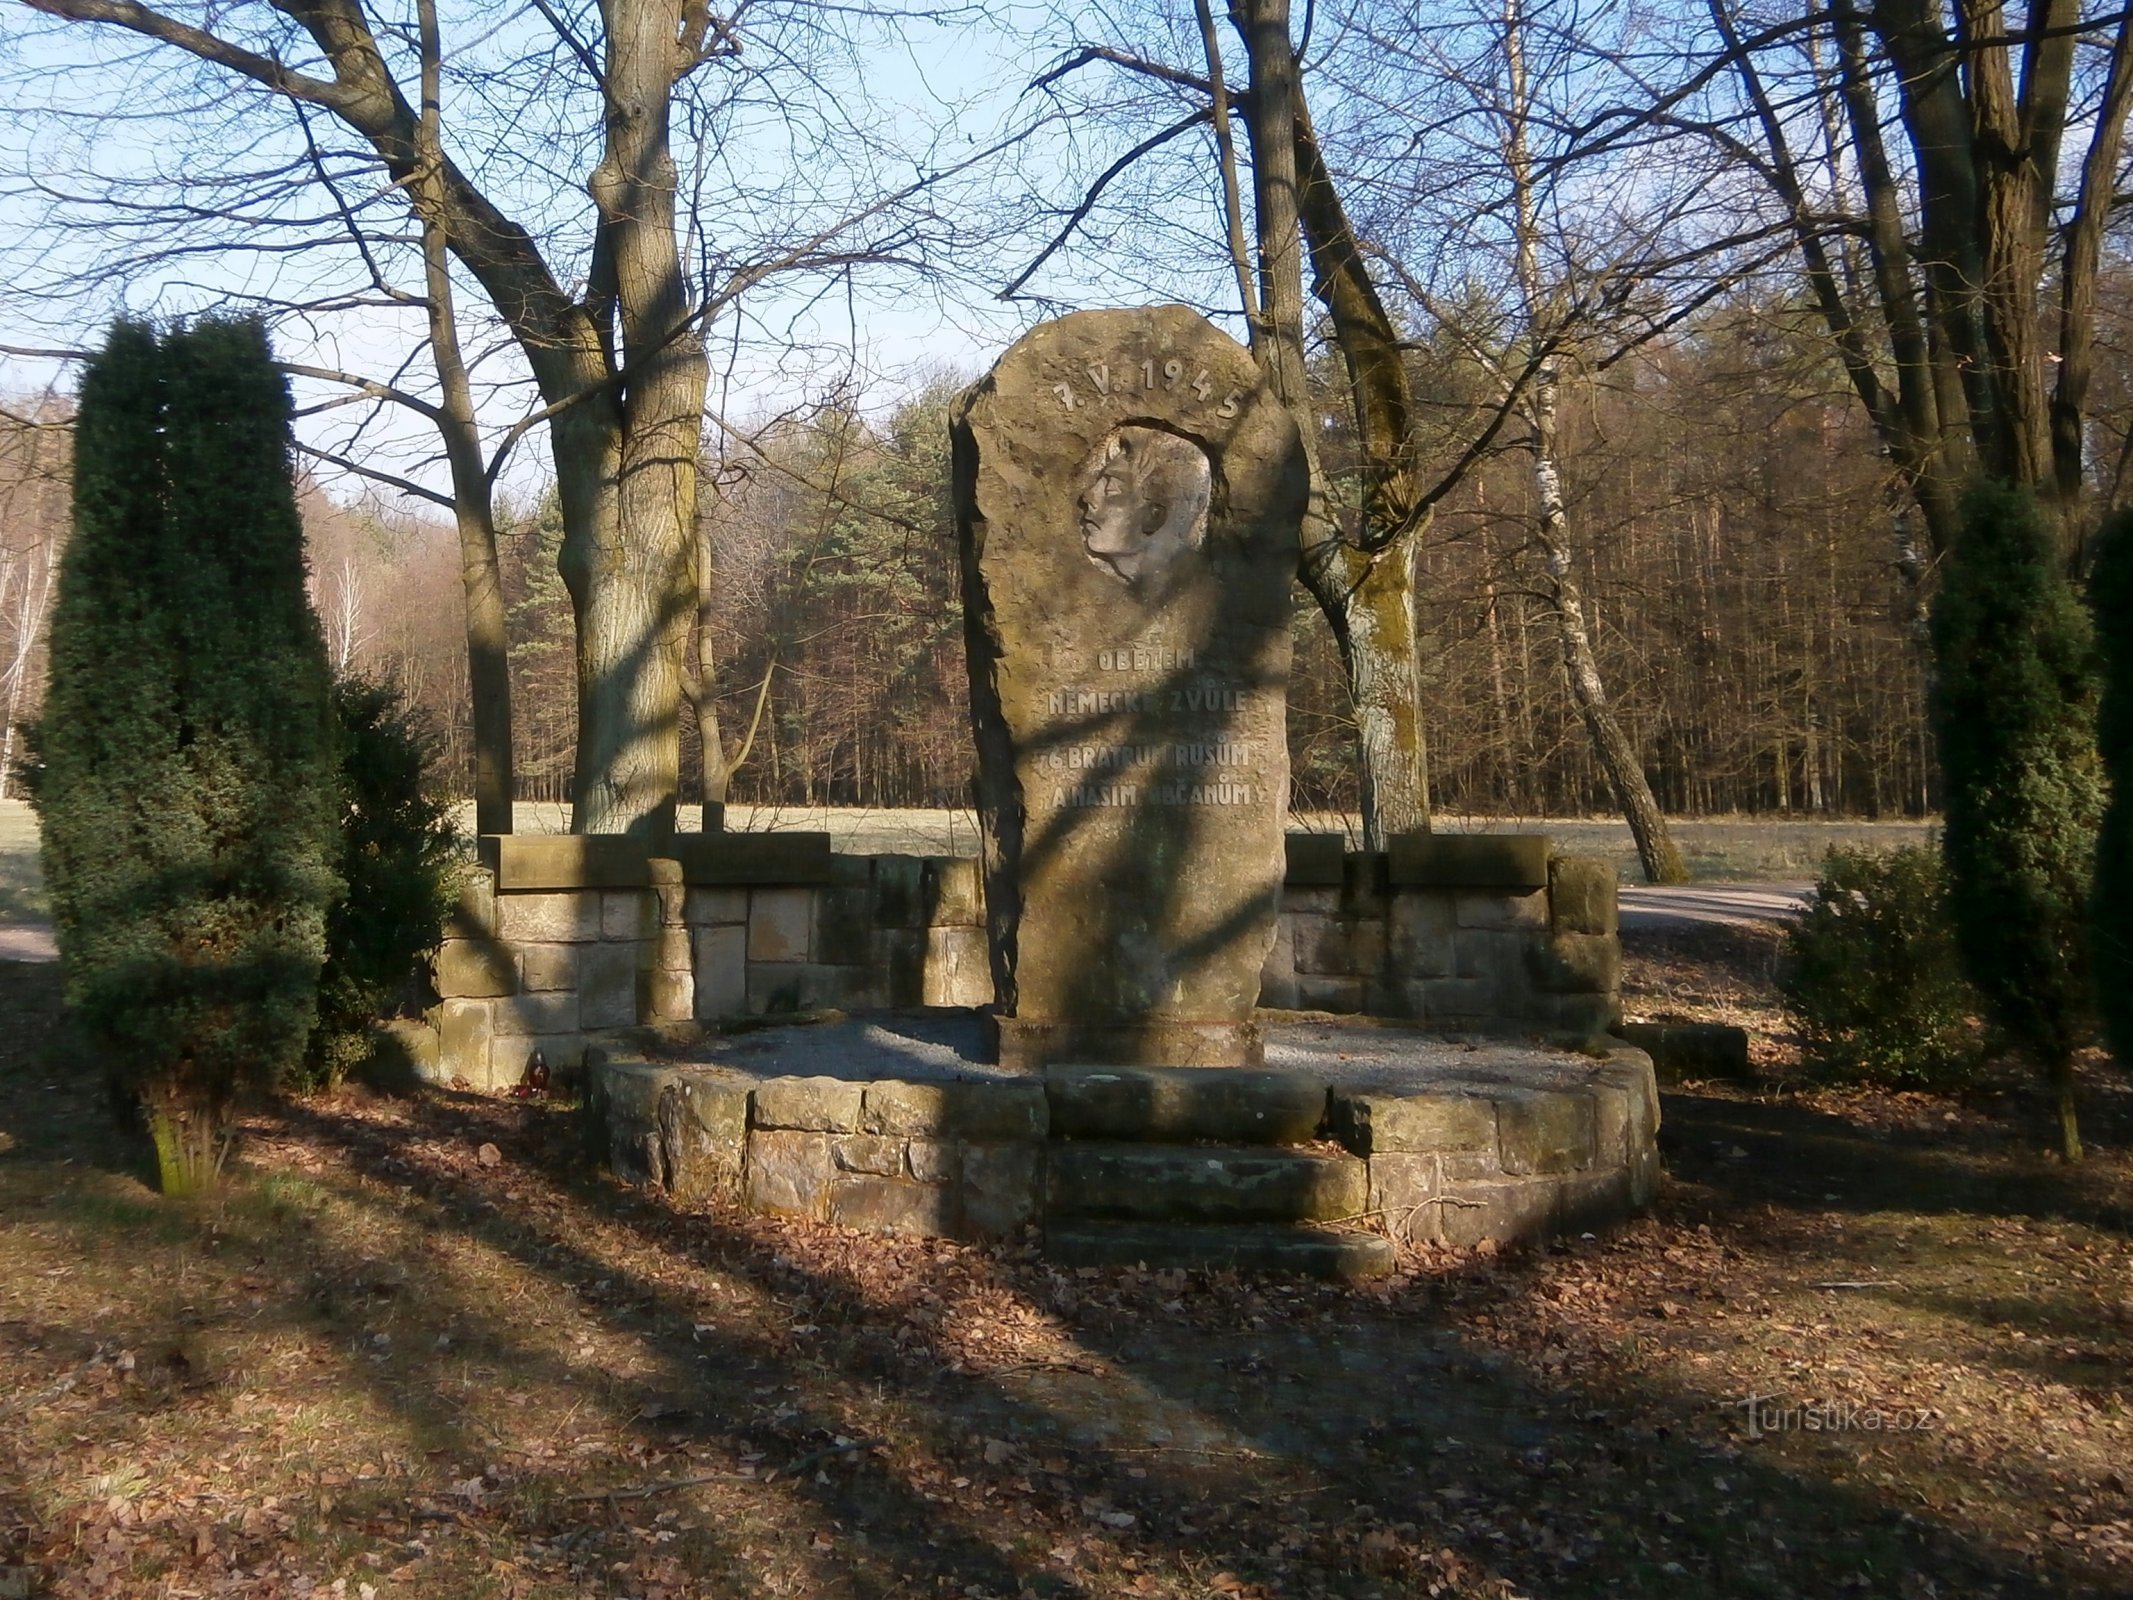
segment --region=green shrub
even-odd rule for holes
[[[1949,899],[1964,967],[1996,1027],[2047,1076],[2056,1094],[2065,1159],[2081,1159],[2071,1063],[2091,1023],[2086,921],[2105,786],[2096,740],[2097,657],[2087,611],[2065,578],[2045,520],[2030,494],[1987,484],[1969,493],[1932,619],[1937,680],[1932,711],[1945,787],[1944,849],[1949,873]]]
[[[2097,1007],[2109,1047],[2122,1068],[2133,1071],[2133,512],[2122,512],[2106,523],[2099,536],[2097,561],[2089,583],[2089,599],[2103,665],[2103,685],[2098,717],[2098,744],[2112,793],[2099,834],[2089,919],[2090,951]]]
[[[333,696],[341,756],[339,867],[349,891],[327,919],[325,964],[320,977],[319,1016],[299,1081],[307,1089],[336,1083],[371,1054],[374,1022],[396,1011],[415,981],[418,959],[436,944],[450,900],[459,840],[446,804],[424,788],[432,744],[395,688],[356,678],[337,684]]]
[[[271,1086],[299,1063],[314,1021],[327,911],[341,889],[333,869],[334,753],[325,649],[306,592],[302,537],[290,468],[290,399],[258,323],[209,320],[159,339],[142,324],[119,324],[84,378],[77,419],[74,522],[51,627],[51,682],[33,747],[39,760],[33,790],[68,999],[80,1032],[122,1095],[144,1111],[166,1193],[211,1184],[227,1148],[232,1097],[245,1085]]]
[[[1805,913],[1788,933],[1788,957],[1781,981],[1784,1005],[1802,1036],[1809,1071],[1833,1081],[1860,1081],[1896,1087],[1947,1089],[1962,1085],[1977,1065],[1976,995],[1964,977],[1948,910],[1946,874],[1937,850],[1909,848],[1886,853],[1860,849],[1831,849]]]

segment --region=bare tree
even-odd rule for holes
[[[800,271],[844,279],[873,262],[915,263],[941,231],[940,217],[916,202],[959,167],[920,155],[890,175],[891,144],[866,117],[860,42],[812,7],[766,4],[725,19],[697,0],[599,0],[490,24],[470,17],[460,55],[447,54],[431,0],[396,20],[347,0],[250,0],[214,7],[119,0],[32,0],[47,15],[152,41],[148,72],[182,55],[200,65],[193,104],[227,102],[245,112],[247,162],[226,159],[213,207],[194,207],[192,250],[295,250],[324,240],[366,256],[367,272],[299,305],[313,315],[376,305],[422,309],[439,400],[412,397],[442,434],[462,536],[477,705],[493,705],[502,676],[490,493],[509,447],[533,428],[546,429],[564,524],[560,561],[576,617],[577,741],[574,828],[662,835],[674,826],[684,645],[700,596],[694,509],[707,374],[703,329],[758,284]],[[129,207],[176,221],[207,180],[185,172],[176,195],[144,196],[140,183],[53,194],[59,209],[121,227]],[[481,461],[474,422],[473,373],[502,365],[493,393],[527,373],[537,396]],[[453,314],[453,273],[469,279],[509,342],[512,362],[490,341],[473,353]],[[371,257],[420,255],[423,294],[391,293]],[[786,183],[772,191],[738,156],[754,135]],[[399,379],[353,381],[354,395],[390,402],[411,398]],[[575,165],[592,206],[581,216],[560,178]],[[413,237],[387,226],[394,208],[416,225]],[[149,253],[166,270],[177,255],[167,244]]]

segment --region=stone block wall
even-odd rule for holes
[[[1042,1200],[1047,1106],[1040,1082],[850,1082],[822,1077],[751,1080],[711,1070],[607,1059],[596,1050],[587,1119],[610,1168],[627,1180],[665,1189],[679,1200],[726,1198],[758,1211],[828,1222],[868,1232],[984,1239],[1009,1236],[1037,1218]]]
[[[833,855],[826,834],[716,834],[681,837],[659,858],[628,837],[488,837],[434,962],[434,1075],[492,1089],[517,1083],[535,1049],[566,1081],[581,1068],[588,1040],[615,1028],[830,1009],[985,1006],[992,998],[979,864],[971,858]],[[1426,835],[1396,840],[1388,853],[1348,853],[1337,836],[1292,835],[1280,927],[1261,979],[1266,1008],[1387,1015],[1459,1031],[1519,1030],[1587,1038],[1619,1017],[1614,870],[1604,861],[1552,856],[1540,836]]]
[[[1565,1035],[1598,1035],[1619,1017],[1619,951],[1614,870],[1604,860],[1553,856],[1540,836],[1420,835],[1394,840],[1386,853],[1346,853],[1332,837],[1292,835],[1280,930],[1262,974],[1261,1005],[1272,1008],[1399,1017],[1455,1030],[1486,1030],[1512,1026]]]
[[[1074,1080],[845,1081],[821,1077],[752,1078],[724,1068],[650,1063],[594,1050],[586,1109],[595,1152],[620,1177],[687,1202],[721,1198],[755,1210],[875,1232],[984,1239],[1009,1236],[1051,1211],[1160,1215],[1168,1199],[1203,1221],[1227,1198],[1256,1213],[1267,1186],[1238,1169],[1238,1157],[1282,1152],[1177,1144],[1072,1140]],[[1303,1123],[1286,1134],[1335,1141],[1345,1156],[1318,1156],[1291,1214],[1331,1222],[1373,1217],[1393,1238],[1465,1246],[1530,1240],[1604,1226],[1650,1204],[1658,1185],[1659,1096],[1650,1060],[1641,1051],[1619,1046],[1601,1058],[1539,1053],[1526,1071],[1455,1072],[1399,1090],[1356,1090],[1321,1081]]]

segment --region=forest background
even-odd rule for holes
[[[1513,211],[1527,212],[1560,301],[1605,303],[1612,323],[1563,327],[1556,451],[1581,591],[1575,599],[1614,709],[1659,803],[1671,813],[1917,817],[1939,804],[1926,713],[1925,617],[1935,580],[1896,479],[1789,253],[1752,225],[1756,173],[1725,164],[1725,139],[1654,116],[1638,142],[1592,137],[1616,107],[1682,103],[1648,78],[1695,8],[1658,8],[1598,29],[1572,7],[1435,7],[1417,22],[1407,71],[1430,92],[1394,117],[1384,79],[1365,68],[1380,20],[1368,6],[1303,24],[1300,54],[1329,153],[1401,328],[1419,444],[1448,486],[1412,547],[1421,715],[1434,811],[1531,817],[1607,813],[1615,804],[1566,670],[1526,435],[1500,423],[1504,361],[1520,347]],[[931,166],[981,180],[997,204],[927,198],[923,223],[776,262],[812,308],[844,295],[846,339],[797,331],[787,302],[722,303],[707,325],[755,375],[705,433],[696,522],[711,574],[700,619],[737,802],[960,807],[970,772],[945,418],[954,394],[1018,325],[1073,304],[1176,296],[1226,318],[1219,161],[1204,114],[1144,150],[1133,115],[1096,118],[1061,87],[1108,52],[1190,57],[1190,15],[1152,6],[1103,17],[867,12],[867,28],[1000,27],[993,83],[913,137],[936,153],[954,127],[987,117],[989,166]],[[445,781],[469,783],[473,759],[460,548],[435,508],[399,490],[441,482],[440,452],[374,421],[391,400],[357,392],[309,406],[306,511],[316,598],[337,668],[394,682],[436,729]],[[163,311],[231,301],[268,312],[295,346],[352,303],[318,263],[406,255],[417,241],[313,227],[225,188],[218,209],[161,197],[128,251],[111,249],[149,178],[64,168],[48,126],[20,146],[33,173],[3,198],[56,264],[25,278],[15,326],[80,318],[85,304]],[[18,360],[0,442],[0,795],[19,792],[20,727],[37,709],[54,562],[66,522],[66,382],[32,393]],[[563,523],[552,490],[514,464],[494,505],[509,641],[515,784],[520,799],[568,800],[576,738],[571,607],[556,568]],[[1298,811],[1357,809],[1357,723],[1324,614],[1298,588],[1291,732]],[[2095,510],[2119,506],[2133,437],[2133,275],[2116,222],[2104,243],[2087,439]],[[886,317],[907,349],[926,345],[894,283],[943,308],[956,364],[878,360],[867,318]],[[1334,479],[1353,430],[1341,364],[1317,341],[1310,368]],[[524,380],[504,350],[481,383],[487,440],[522,426]],[[1514,136],[1539,143],[1541,205],[1518,201],[1507,176]],[[1832,134],[1824,202],[1841,252],[1853,182]],[[140,243],[189,207],[200,242],[174,254]],[[684,717],[681,793],[699,791],[703,742]],[[219,251],[252,261],[241,287],[198,264]],[[480,81],[444,52],[446,109]],[[1802,82],[1818,82],[1811,34],[1759,46],[1801,50]],[[420,392],[419,335],[389,381]],[[1402,167],[1390,154],[1428,134],[1429,163]],[[267,232],[303,264],[267,274]],[[1508,73],[1528,41],[1539,87]],[[68,72],[118,71],[91,49]],[[15,60],[39,71],[56,32]],[[829,96],[834,73],[813,60],[809,82]],[[395,313],[371,303],[370,343]],[[1691,52],[1679,73],[1721,78]]]

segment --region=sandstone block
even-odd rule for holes
[[[1481,1026],[1492,1018],[1496,985],[1488,979],[1454,977],[1426,980],[1410,985],[1411,1015],[1433,1024],[1451,1027]]]
[[[876,960],[874,898],[871,886],[854,887],[834,887],[821,891],[817,898],[812,960],[832,965],[867,965]]]
[[[832,1141],[832,1158],[839,1172],[892,1177],[902,1176],[905,1168],[905,1140],[868,1133],[839,1136]]]
[[[587,1113],[601,1124],[605,1135],[603,1154],[611,1171],[627,1182],[646,1185],[665,1182],[659,1122],[659,1103],[668,1086],[678,1079],[677,1069],[639,1061],[603,1061],[587,1093]]]
[[[590,942],[599,938],[601,914],[601,894],[589,891],[558,891],[554,892],[500,893],[497,897],[497,918],[500,938],[509,944]]]
[[[974,1238],[996,1238],[1011,1235],[1037,1219],[1043,1196],[1043,1145],[1034,1143],[966,1143],[959,1153],[962,1231]]]
[[[367,1080],[392,1087],[413,1082],[434,1082],[445,1076],[441,1067],[441,1041],[437,1027],[427,1022],[408,1019],[389,1019],[375,1025],[372,1055],[364,1070]]]
[[[1549,841],[1543,835],[1406,833],[1389,840],[1390,872],[1397,883],[1450,888],[1497,888],[1539,891],[1548,884]]]
[[[1302,1144],[1316,1137],[1327,1113],[1327,1083],[1304,1073],[1253,1069],[1051,1067],[1046,1071],[1043,1090],[1053,1136],[1163,1143]]]
[[[748,956],[751,962],[806,962],[811,956],[816,891],[808,889],[756,889],[751,898],[748,931]]]
[[[839,1175],[828,1186],[828,1214],[830,1222],[862,1231],[912,1237],[943,1237],[955,1234],[954,1196],[948,1188],[894,1177]]]
[[[1140,1055],[1165,1040],[1227,1040],[1226,1057],[1256,1052],[1251,1016],[1286,864],[1283,827],[1288,771],[1284,708],[1291,642],[1288,595],[1309,473],[1295,425],[1243,348],[1182,306],[1074,313],[1026,333],[954,408],[966,604],[983,614],[990,649],[969,653],[988,899],[1003,951],[1015,961],[1014,1020],[1021,1047],[1044,1046],[1052,1060],[1180,1065],[1176,1057]]]
[[[989,952],[983,927],[959,925],[929,927],[921,1002],[928,1006],[967,1008],[989,1004],[994,998]]]
[[[601,937],[606,940],[635,940],[649,936],[658,926],[656,896],[644,889],[606,890],[601,896]]]
[[[573,990],[549,993],[528,993],[492,1001],[495,1033],[500,1037],[576,1032],[580,1027],[579,996]]]
[[[963,857],[930,857],[923,860],[920,895],[925,925],[938,928],[956,926],[982,927],[986,920],[980,866],[975,859]]]
[[[687,1022],[694,1017],[695,984],[691,972],[656,969],[638,973],[637,1015],[645,1022],[657,1024]]]
[[[959,1081],[914,1083],[890,1080],[870,1083],[865,1088],[863,1124],[868,1131],[888,1135],[967,1139],[990,1142],[1030,1141],[1045,1138],[1048,1123],[1045,1088],[1034,1082]]]
[[[880,930],[875,936],[880,954],[887,1005],[900,1008],[924,1005],[927,930],[915,927],[898,927]]]
[[[446,999],[430,1013],[439,1037],[438,1071],[447,1081],[455,1076],[485,1088],[489,1080],[489,1054],[494,1032],[494,1000],[481,999]]]
[[[1545,1238],[1558,1230],[1560,1213],[1560,1183],[1554,1179],[1536,1178],[1518,1182],[1448,1186],[1439,1204],[1438,1236],[1446,1244],[1469,1248],[1484,1243],[1511,1243]]]
[[[1405,888],[1392,894],[1387,921],[1388,965],[1398,979],[1440,978],[1452,976],[1455,946],[1455,917],[1452,897],[1444,892]]]
[[[475,998],[505,996],[514,992],[517,986],[510,950],[493,940],[447,939],[439,946],[433,969],[437,993],[444,998]]]
[[[595,890],[641,886],[648,881],[649,842],[630,835],[517,834],[483,837],[481,845],[486,861],[496,869],[498,887],[507,893],[515,891]]]
[[[1557,933],[1615,936],[1619,930],[1617,876],[1613,862],[1591,857],[1558,856],[1550,861],[1549,889],[1550,925]]]
[[[874,924],[880,928],[919,929],[926,925],[923,889],[923,860],[912,855],[884,854],[873,858]]]
[[[603,943],[581,947],[577,995],[579,1010],[576,1026],[589,1029],[628,1026],[637,1022],[637,972],[638,950],[635,943]]]
[[[651,948],[651,966],[659,970],[674,972],[687,972],[693,968],[693,940],[691,930],[685,925],[678,923],[667,924],[663,923],[652,940],[648,941]]]
[[[753,1209],[820,1220],[826,1216],[832,1169],[829,1136],[819,1132],[757,1129],[748,1134],[744,1178],[745,1202]]]
[[[1315,975],[1371,977],[1382,967],[1385,956],[1385,923],[1375,918],[1300,915],[1285,918],[1293,942],[1295,969],[1299,979]]]
[[[1338,888],[1344,881],[1345,840],[1340,834],[1290,832],[1284,835],[1285,861],[1284,883],[1292,890],[1304,886]]]
[[[1487,892],[1477,890],[1458,893],[1453,898],[1455,920],[1459,929],[1500,930],[1546,929],[1549,924],[1549,903],[1545,890]]]
[[[749,915],[749,892],[746,888],[730,887],[689,887],[685,893],[685,920],[693,926],[702,926],[746,923]]]
[[[799,1130],[850,1133],[863,1131],[863,1085],[820,1076],[772,1078],[755,1085],[751,1120],[757,1129]]]
[[[700,1020],[742,1015],[747,1007],[746,927],[742,925],[720,925],[695,928],[694,1013]]]
[[[1281,899],[1281,909],[1284,920],[1292,915],[1310,915],[1335,916],[1341,913],[1341,892],[1336,881],[1336,886],[1288,884],[1284,886]]]
[[[1591,1166],[1597,1146],[1595,1105],[1591,1094],[1573,1090],[1497,1090],[1491,1091],[1497,1105],[1499,1144],[1504,1170],[1511,1174],[1562,1174]]]
[[[1178,1146],[1072,1141],[1050,1145],[1046,1164],[1048,1210],[1059,1215],[1216,1222],[1333,1220],[1353,1216],[1367,1208],[1368,1168],[1359,1158],[1240,1146]]]
[[[1383,918],[1389,904],[1391,885],[1388,855],[1384,852],[1351,852],[1344,855],[1340,910],[1343,915]]]
[[[1386,1153],[1487,1152],[1493,1159],[1498,1147],[1497,1107],[1479,1089],[1462,1093],[1454,1091],[1394,1096],[1336,1093],[1332,1101],[1331,1126],[1335,1138],[1352,1153],[1374,1157]]]
[[[493,871],[485,867],[470,866],[462,869],[453,905],[447,917],[445,931],[451,939],[490,940],[498,936],[496,879]]]
[[[1297,1009],[1340,1014],[1358,1014],[1364,1010],[1367,988],[1366,980],[1356,977],[1341,977],[1298,973],[1296,981]]]
[[[1558,1228],[1566,1232],[1595,1231],[1621,1221],[1636,1208],[1632,1193],[1632,1176],[1629,1168],[1625,1166],[1611,1170],[1574,1175],[1563,1180],[1559,1202]]]
[[[942,1139],[912,1138],[904,1142],[909,1176],[922,1183],[952,1183],[959,1180],[961,1168],[960,1147],[955,1141]]]
[[[1527,966],[1537,989],[1548,994],[1612,993],[1619,989],[1621,975],[1619,941],[1614,935],[1553,933],[1526,946]]]
[[[746,1084],[717,1082],[696,1074],[678,1073],[665,1085],[658,1102],[662,1182],[675,1199],[686,1202],[738,1194],[745,1166],[749,1093]]]
[[[1281,1009],[1295,1009],[1298,1003],[1291,917],[1285,913],[1277,922],[1274,940],[1262,969],[1258,1004],[1262,1007]]]
[[[573,944],[530,944],[519,947],[519,960],[523,990],[528,992],[545,993],[576,989],[578,981],[578,951],[589,947]]]
[[[1369,1205],[1394,1237],[1407,1240],[1434,1237],[1438,1229],[1437,1205],[1441,1190],[1439,1158],[1434,1155],[1392,1153],[1372,1156],[1369,1162]]]

